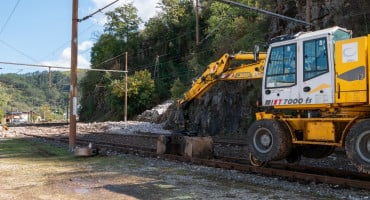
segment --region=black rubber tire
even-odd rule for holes
[[[307,158],[312,158],[317,159],[324,158],[330,155],[334,152],[335,148],[334,146],[313,145],[306,145],[301,147],[301,155]]]
[[[257,160],[250,152],[249,157],[249,159],[252,166],[259,167],[265,166],[266,164],[266,162],[264,162]]]
[[[370,121],[369,119],[367,120],[362,120],[353,125],[349,131],[346,137],[345,144],[346,153],[348,158],[351,160],[352,164],[356,166],[360,172],[370,174]]]
[[[248,130],[247,136],[249,152],[259,161],[266,162],[276,160],[280,160],[286,158],[290,154],[292,147],[292,140],[290,135],[289,130],[283,122],[275,119],[269,120],[259,120],[254,122]]]

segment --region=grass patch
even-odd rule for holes
[[[17,139],[1,140],[0,141],[0,157],[5,157],[30,158],[30,157],[39,159],[42,158],[64,157],[66,158],[71,156],[67,149],[61,148],[63,147],[58,147],[52,146],[48,144],[42,143],[35,141],[22,138]]]

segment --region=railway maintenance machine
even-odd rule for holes
[[[291,162],[298,162],[302,156],[310,158],[322,158],[332,154],[335,148],[344,148],[348,158],[361,172],[370,174],[370,73],[369,69],[370,57],[370,35],[361,37],[353,38],[350,30],[336,26],[326,29],[309,32],[301,32],[294,35],[277,37],[271,40],[267,53],[241,53],[234,55],[225,54],[217,61],[210,64],[202,75],[194,82],[192,87],[178,103],[184,104],[196,98],[200,98],[206,91],[219,81],[262,79],[262,107],[264,111],[256,113],[256,120],[250,127],[247,133],[247,137],[251,163],[260,166],[269,161],[286,159]],[[239,60],[250,60],[250,64],[243,64],[233,68],[232,59]]]

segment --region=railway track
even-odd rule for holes
[[[370,190],[370,175],[350,171],[327,168],[316,167],[296,165],[279,162],[270,162],[266,167],[256,167],[249,164],[249,160],[243,158],[235,157],[217,156],[213,159],[186,158],[182,156],[165,154],[161,155],[156,155],[156,142],[157,136],[149,135],[126,135],[108,134],[108,137],[112,136],[109,142],[102,138],[102,136],[107,137],[107,134],[85,134],[81,137],[77,138],[77,145],[86,146],[90,143],[92,143],[101,150],[112,151],[129,154],[137,154],[142,156],[153,157],[191,163],[197,165],[201,165],[218,168],[234,170],[250,173],[255,173],[268,176],[283,178],[292,181],[296,181],[302,183],[323,183],[332,185],[336,187],[355,188]],[[68,138],[62,135],[50,137],[40,135],[24,134],[26,136],[57,142],[68,143]],[[230,144],[224,140],[219,143],[222,145],[236,145],[234,141]],[[142,141],[139,143],[134,141],[140,140]]]

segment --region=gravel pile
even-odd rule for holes
[[[125,134],[145,133],[160,134],[170,134],[170,131],[163,129],[162,125],[149,122],[133,121],[128,121],[126,122],[108,122],[100,123],[100,125],[104,131],[108,133]],[[86,126],[82,124],[81,124],[80,126]]]

